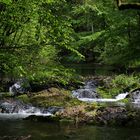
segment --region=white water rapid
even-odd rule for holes
[[[77,98],[81,101],[88,102],[116,102],[126,98],[126,97],[129,93],[128,92],[124,93],[122,93],[118,95],[114,98],[98,98],[98,95],[96,91],[96,82],[94,81],[87,81],[89,82],[85,82],[85,86],[82,87],[82,88],[75,90],[72,92],[73,96]]]
[[[126,98],[126,97],[129,93],[127,91],[126,93],[122,93],[118,95],[114,98],[77,98],[81,101],[88,102],[116,102]]]
[[[60,109],[55,107],[47,108],[43,108],[35,107],[30,104],[25,104],[20,101],[15,99],[14,100],[10,100],[10,99],[8,100],[4,100],[0,101],[1,102],[0,105],[0,121],[3,117],[3,119],[22,119],[28,117],[32,115],[37,116],[52,116],[54,112],[59,110]]]
[[[21,113],[0,113],[0,120],[12,120],[23,119],[28,117],[32,115],[39,116],[52,116],[52,114],[50,113],[42,114],[44,113],[36,113],[38,112],[34,113],[27,113],[23,112]]]

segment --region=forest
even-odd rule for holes
[[[82,124],[89,124],[95,126],[122,126],[127,128],[133,126],[137,127],[136,132],[132,132],[132,138],[140,138],[136,133],[140,127],[139,121],[140,115],[139,111],[140,103],[140,61],[140,0],[0,0],[0,121],[1,119],[1,114],[21,113],[23,118],[23,112],[33,114],[25,118],[31,121],[55,122],[74,122],[75,126]],[[35,140],[47,140],[48,136],[46,136],[43,127],[54,130],[49,124],[47,128],[42,123],[38,129],[31,128],[31,136],[26,132],[22,133],[26,135],[25,138]],[[121,135],[109,135],[109,138],[105,133],[105,140],[128,140],[129,129],[125,129],[126,133]],[[70,128],[64,129],[65,136],[61,140],[75,137],[78,139],[77,129],[71,132]],[[2,133],[0,123],[0,139],[5,140],[5,135],[7,139],[14,140],[15,136],[11,136],[10,134]],[[54,115],[48,117],[36,116],[37,109],[41,115],[49,113]],[[86,128],[86,135],[91,132],[91,128]],[[101,133],[103,128],[96,128],[97,132]],[[96,139],[103,139],[103,137],[95,136],[91,135]],[[116,132],[125,132],[120,127]],[[61,132],[58,130],[58,136],[62,136]],[[90,139],[84,136],[81,140]],[[16,127],[22,123],[16,122]],[[8,126],[15,130],[13,125]],[[21,136],[17,135],[17,137],[22,140]],[[109,127],[109,131],[115,131]],[[38,132],[42,130],[42,135]],[[66,131],[70,130],[70,134]],[[51,137],[52,140],[56,137]],[[56,125],[55,129],[58,129]]]
[[[65,85],[74,80],[72,76],[74,71],[63,66],[63,63],[97,63],[111,65],[121,71],[135,68],[139,68],[140,63],[139,42],[140,33],[139,29],[140,23],[140,13],[138,9],[129,9],[119,10],[116,0],[103,0],[99,1],[95,0],[74,0],[70,1],[60,0],[57,1],[53,0],[27,0],[23,1],[19,0],[1,0],[0,7],[1,10],[0,15],[1,20],[0,25],[0,73],[2,77],[7,76],[13,78],[25,77],[33,81],[46,82],[48,81],[61,83]],[[125,2],[138,2],[130,0]]]

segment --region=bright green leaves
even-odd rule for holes
[[[12,0],[0,0],[0,2],[7,4],[11,4],[12,2]]]
[[[101,35],[105,33],[104,29],[103,31],[101,31],[94,33],[93,34],[82,37],[79,38],[81,39],[77,42],[79,46],[81,45],[85,45],[91,42],[93,42],[97,40]]]
[[[73,35],[73,31],[71,23],[71,18],[69,12],[69,6],[65,0],[57,0],[59,1],[51,0],[24,0],[12,1],[12,4],[8,4],[8,0],[2,2],[7,4],[0,14],[1,23],[0,24],[1,27],[0,32],[0,71],[6,74],[11,75],[14,77],[27,77],[30,79],[35,80],[41,82],[51,81],[52,82],[59,82],[63,84],[68,84],[70,81],[72,75],[70,71],[61,66],[59,61],[61,59],[60,54],[58,58],[58,53],[60,53],[64,50],[74,53],[78,57],[83,57],[76,49],[72,44],[74,40]]]

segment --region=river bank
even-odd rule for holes
[[[122,75],[123,76],[113,78],[109,76],[97,76],[87,77],[83,79],[83,85],[79,85],[79,89],[76,89],[72,91],[67,89],[57,87],[53,87],[42,90],[38,92],[33,92],[26,94],[21,94],[14,96],[7,93],[1,93],[0,109],[0,113],[15,113],[20,114],[19,116],[23,115],[25,120],[38,121],[50,122],[61,123],[72,123],[77,126],[83,124],[113,126],[131,126],[140,127],[139,120],[140,112],[139,114],[139,109],[128,107],[130,102],[135,100],[139,101],[139,89],[135,88],[140,84],[138,83],[136,84],[137,80],[128,82],[133,84],[126,85],[128,83],[121,80],[123,79],[132,80],[132,76],[128,78]],[[110,92],[102,94],[101,90],[106,90],[106,92],[110,90],[112,91],[113,86],[117,86],[115,85],[119,85],[117,92],[109,94]],[[122,91],[127,93],[120,94]],[[129,92],[127,87],[128,85],[129,89]],[[127,89],[125,92],[123,89]],[[136,89],[133,92],[132,89]],[[110,98],[104,98],[108,96]],[[115,95],[119,94],[118,97]]]

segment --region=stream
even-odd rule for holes
[[[12,140],[17,137],[30,136],[31,138],[29,139],[34,140],[80,140],[139,140],[140,138],[140,128],[123,128],[107,127],[87,126],[79,126],[78,128],[74,126],[66,124],[64,125],[59,125],[51,123],[35,122],[25,121],[13,120],[9,121],[3,120],[0,123],[0,140],[6,140],[4,139]]]
[[[97,89],[96,85],[96,81],[91,81],[93,80],[85,82],[85,85],[79,89],[72,91],[73,96],[77,98],[81,101],[88,102],[114,102],[121,101],[121,100],[126,98],[129,94],[128,92],[124,93],[122,93],[118,94],[115,98],[102,98],[98,97],[98,93],[96,91],[96,87]]]
[[[47,116],[52,115],[55,111],[59,111],[63,108],[47,108],[49,109],[39,108],[34,107],[31,105],[27,105],[20,102],[19,101],[17,105],[17,101],[12,100],[5,100],[7,101],[0,102],[1,107],[3,111],[0,115],[0,140],[55,140],[108,140],[140,140],[140,129],[139,127],[135,128],[129,127],[118,127],[96,126],[91,125],[93,126],[88,125],[82,126],[76,126],[73,124],[67,123],[65,122],[57,124],[58,123],[53,123],[24,120],[22,119],[31,115],[42,116]],[[125,98],[130,94],[128,93],[121,93],[117,96],[111,99],[104,99],[98,96],[96,92],[96,88],[97,86],[96,81],[86,81],[84,86],[80,87],[80,88],[73,91],[72,90],[72,95],[73,97],[85,102],[106,102],[110,104],[116,102],[120,101]],[[140,108],[140,91],[135,91],[134,94],[133,98],[134,98],[132,103],[134,103],[135,107]],[[95,72],[92,68],[87,72],[89,73],[93,73]],[[85,72],[86,72],[85,68],[83,69],[77,69]]]
[[[33,107],[32,105],[28,105],[16,100],[12,99],[13,100],[7,100],[3,101],[3,104],[1,101],[1,107],[3,107],[5,112],[4,113],[0,113],[0,140],[33,140],[87,140],[140,140],[140,128],[125,127],[121,127],[93,126],[88,125],[80,126],[76,126],[73,124],[67,123],[65,122],[57,124],[58,123],[39,122],[24,120],[22,119],[31,115],[42,116],[47,116],[52,115],[53,111],[58,110],[63,108],[47,108],[49,109],[39,108]],[[98,96],[96,92],[96,82],[94,81],[87,81],[84,86],[72,92],[73,97],[75,97],[82,101],[91,102],[115,102],[120,101],[126,97],[129,93],[120,93],[119,95],[112,99],[103,99],[99,97]],[[139,98],[135,97],[135,98],[137,102]],[[136,95],[139,97],[137,93]]]

